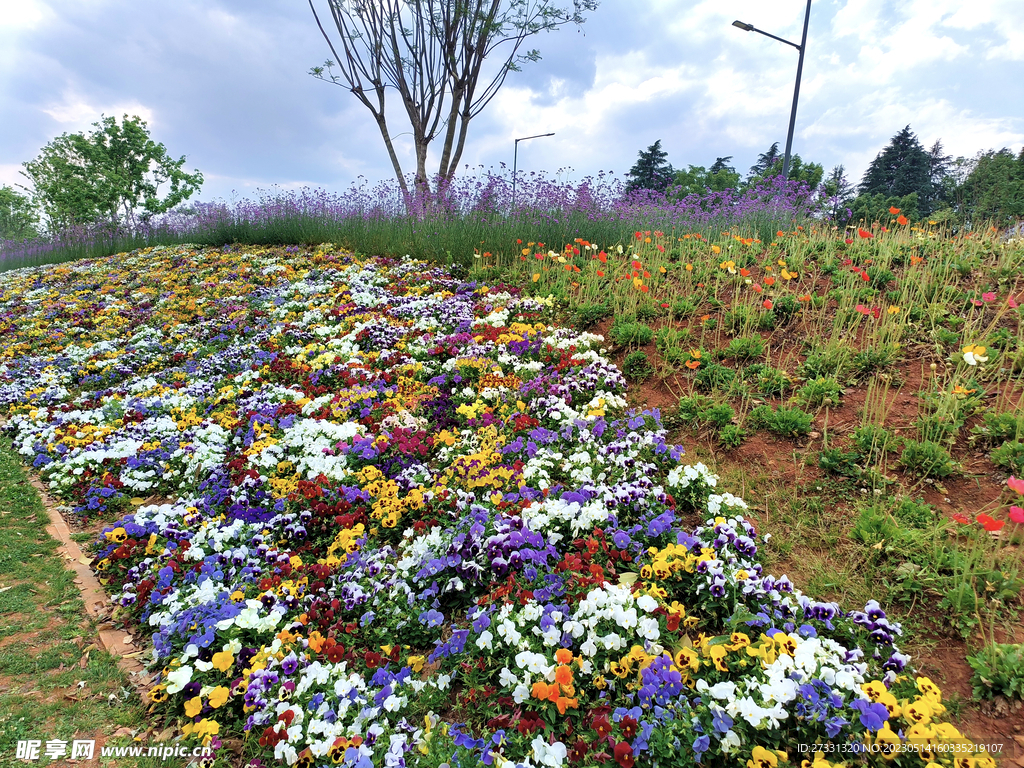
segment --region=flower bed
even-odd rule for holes
[[[264,760],[311,765],[711,765],[954,763],[969,743],[947,722],[937,686],[912,674],[894,643],[901,631],[874,602],[853,612],[803,595],[785,578],[764,573],[744,501],[720,489],[704,465],[685,465],[682,448],[668,444],[657,411],[628,411],[622,375],[600,352],[601,337],[551,327],[551,308],[508,287],[462,282],[422,262],[356,259],[324,245],[314,252],[172,248],[0,275],[0,328],[11,341],[0,354],[0,396],[17,449],[83,517],[120,518],[104,528],[95,564],[124,617],[152,632],[152,665],[161,674],[151,699],[183,722],[183,735],[209,742],[243,730]]]

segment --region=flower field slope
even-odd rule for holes
[[[154,249],[52,268],[19,269],[0,276],[0,399],[16,449],[83,518],[106,520],[95,563],[119,607],[119,616],[152,634],[153,702],[181,723],[184,737],[217,744],[241,733],[262,763],[359,766],[458,765],[751,766],[886,764],[992,765],[988,756],[962,757],[968,742],[947,722],[938,687],[913,673],[896,645],[901,630],[874,601],[854,608],[816,600],[761,568],[756,531],[743,515],[747,505],[669,441],[657,410],[627,410],[623,375],[602,355],[599,336],[553,327],[550,304],[510,288],[462,281],[424,262],[357,258],[327,245],[314,249]]]

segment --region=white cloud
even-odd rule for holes
[[[0,31],[7,33],[32,30],[52,21],[55,15],[52,9],[42,0],[0,0],[0,17],[3,21]]]
[[[40,110],[64,126],[69,126],[73,129],[84,129],[101,119],[101,115],[113,116],[120,120],[124,114],[141,117],[153,129],[154,110],[134,100],[102,104],[91,102],[85,96],[67,88],[62,95],[62,100],[42,107]]]

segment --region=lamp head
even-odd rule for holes
[[[750,24],[737,20],[732,23],[733,26],[748,32],[754,30],[754,25]]]

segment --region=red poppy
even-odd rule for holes
[[[892,215],[896,215],[900,213],[901,209],[897,207],[893,206],[889,208],[889,213]]]
[[[853,244],[854,240],[850,238],[847,238],[843,241],[848,245]]]
[[[634,764],[633,750],[631,746],[628,742],[623,741],[616,744],[614,750],[614,760],[623,768],[632,768]]]
[[[1010,520],[1018,524],[1024,524],[1024,508],[1015,505],[1010,507],[1009,514]]]
[[[961,513],[953,513],[952,516],[954,520],[958,523],[962,525],[966,525],[971,523],[970,518],[966,516]]]
[[[862,238],[868,239],[873,237],[873,234],[859,227],[858,231],[858,235]]]
[[[602,264],[607,263],[607,255],[604,251],[600,251],[597,256],[598,259]]]
[[[908,219],[905,216],[901,215],[897,217],[897,223],[901,225],[905,225],[908,223]]]
[[[631,264],[632,268],[635,270],[640,270],[642,267],[642,263],[638,260],[633,260]]]
[[[983,513],[976,516],[976,520],[989,532],[996,532],[1002,529],[1005,525],[1005,521],[997,521],[988,515]]]
[[[767,299],[762,302],[764,308],[770,310],[773,308],[773,303],[771,300]]]
[[[871,278],[867,272],[863,271],[862,273],[861,271],[861,277],[863,281],[867,282],[871,280]]]
[[[873,307],[870,311],[872,316],[877,320],[880,316],[880,308],[878,307]]]

